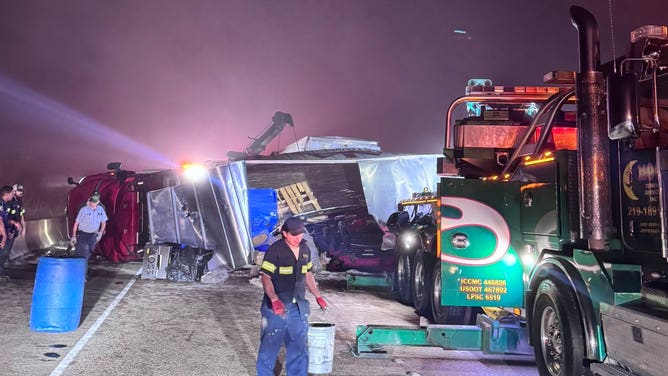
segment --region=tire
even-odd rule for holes
[[[449,308],[441,305],[441,286],[442,281],[441,272],[441,266],[439,261],[437,260],[436,264],[432,272],[432,300],[431,304],[432,308],[432,319],[435,324],[446,324],[449,314]]]
[[[578,309],[574,291],[557,280],[551,278],[542,281],[539,285],[533,305],[530,334],[534,350],[536,361],[540,375],[559,376],[585,375],[584,358],[584,341],[582,324],[582,317]]]
[[[411,255],[398,255],[395,265],[394,286],[394,295],[397,301],[407,305],[412,305],[411,285],[412,277],[412,267],[413,261]]]
[[[432,273],[432,279],[431,310],[432,322],[436,324],[457,325],[474,325],[476,320],[475,313],[480,309],[476,307],[456,306],[441,306],[441,292],[442,282],[440,261],[436,260]]]
[[[431,319],[432,281],[431,275],[432,273],[433,261],[431,256],[427,254],[422,250],[418,250],[415,256],[414,261],[412,277],[412,287],[413,305],[418,315]]]

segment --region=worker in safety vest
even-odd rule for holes
[[[262,321],[261,340],[257,362],[257,376],[273,376],[275,363],[281,346],[285,343],[286,351],[286,370],[288,376],[306,376],[308,368],[308,352],[307,343],[309,304],[305,296],[306,288],[314,295],[318,304],[324,310],[328,305],[319,292],[315,279],[311,272],[312,266],[309,247],[302,240],[305,229],[303,222],[299,218],[291,217],[286,220],[281,228],[282,238],[271,245],[265,254],[261,267],[260,276],[264,292],[261,308]]]

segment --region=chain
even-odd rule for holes
[[[613,3],[612,5],[613,0],[609,0],[608,3],[609,7],[610,27],[611,32],[612,54],[613,72],[617,74],[616,61],[616,54],[615,45],[614,30],[613,9]]]

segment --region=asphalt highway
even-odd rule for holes
[[[258,279],[246,270],[235,272],[222,284],[180,283],[141,280],[137,275],[141,263],[113,264],[103,263],[91,265],[92,276],[86,285],[81,324],[77,330],[67,333],[48,334],[31,332],[29,325],[35,266],[10,271],[13,280],[0,284],[0,354],[0,376],[112,375],[254,375],[260,328],[259,306],[262,292]],[[323,295],[329,300],[331,308],[325,315],[316,310],[310,320],[336,324],[335,357],[332,375],[364,376],[381,375],[462,375],[497,375],[520,376],[537,375],[535,363],[531,357],[486,356],[478,352],[446,351],[436,348],[391,347],[388,359],[359,359],[351,354],[350,345],[354,343],[356,326],[361,324],[418,325],[418,319],[411,308],[397,303],[385,291],[347,291],[342,274],[326,273],[317,276]]]

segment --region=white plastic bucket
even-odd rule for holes
[[[324,374],[332,372],[334,353],[335,329],[335,324],[329,323],[315,322],[309,324],[308,339],[309,360],[308,369],[308,373],[317,374]]]

